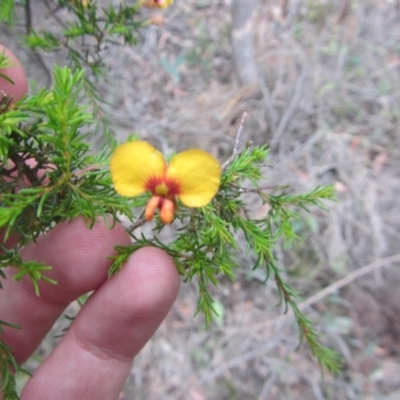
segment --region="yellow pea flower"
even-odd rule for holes
[[[189,149],[173,156],[168,166],[161,152],[145,141],[132,141],[118,146],[111,157],[110,168],[113,182],[116,192],[123,196],[131,197],[139,195],[147,191],[151,192],[152,196],[146,206],[145,215],[146,220],[151,221],[157,207],[160,211],[160,218],[166,225],[171,222],[177,206],[177,198],[188,207],[201,207],[207,205],[217,193],[220,184],[221,168],[219,163],[211,154],[199,149]]]
[[[149,8],[166,8],[173,4],[173,0],[140,0],[139,3],[141,6]]]

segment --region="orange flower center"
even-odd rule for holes
[[[146,220],[151,221],[153,218],[154,213],[157,208],[160,210],[160,219],[166,224],[171,223],[177,205],[175,197],[179,195],[181,191],[179,183],[175,180],[164,176],[154,176],[147,181],[146,190],[150,191],[153,195],[146,206],[145,214]]]
[[[176,181],[170,178],[163,176],[154,176],[148,180],[146,186],[146,190],[150,191],[154,196],[158,196],[170,199],[175,198],[173,197],[178,196],[181,192],[180,184]]]

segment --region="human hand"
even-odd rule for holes
[[[134,253],[120,272],[108,280],[107,274],[111,261],[108,257],[115,254],[114,245],[128,245],[131,241],[121,225],[109,231],[103,222],[96,223],[89,231],[82,218],[73,221],[61,223],[48,233],[38,238],[37,242],[28,244],[21,253],[23,260],[34,260],[52,266],[52,270],[47,273],[48,277],[57,281],[57,285],[40,282],[40,297],[36,296],[30,280],[25,278],[20,282],[13,281],[12,276],[18,271],[11,267],[4,270],[8,278],[0,280],[4,288],[0,292],[0,320],[20,325],[21,330],[4,327],[5,332],[2,338],[12,349],[18,363],[22,364],[32,353],[68,304],[83,294],[94,291],[77,316],[64,337],[48,357],[34,373],[21,394],[21,400],[34,400],[117,399],[128,376],[133,359],[152,336],[172,306],[179,289],[179,277],[171,258],[161,250],[149,247],[143,248]],[[13,77],[19,91],[19,80]],[[12,87],[6,93],[13,96]],[[4,89],[0,78],[0,91]]]
[[[0,44],[0,54],[4,51],[5,56],[11,58],[14,65],[11,67],[0,70],[1,74],[5,75],[15,83],[12,83],[0,76],[0,100],[2,92],[7,95],[13,97],[12,103],[21,99],[28,91],[28,84],[26,75],[24,70],[18,60],[12,52]]]

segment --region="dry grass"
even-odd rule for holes
[[[394,1],[362,0],[334,2],[320,0],[258,1],[254,27],[257,63],[262,78],[257,86],[243,88],[237,80],[231,59],[229,1],[180,1],[167,14],[169,19],[163,28],[150,27],[136,49],[109,48],[110,86],[104,89],[120,139],[135,130],[165,151],[196,145],[208,149],[224,160],[231,152],[239,119],[245,109],[249,113],[243,140],[272,144],[271,167],[265,167],[268,184],[290,184],[294,192],[302,192],[321,184],[335,184],[340,202],[328,205],[329,213],[313,212],[298,223],[299,244],[296,249],[277,249],[280,265],[292,283],[307,298],[371,262],[378,262],[372,272],[357,279],[349,279],[344,286],[306,308],[307,313],[316,320],[326,343],[340,350],[346,358],[346,368],[340,376],[321,376],[318,367],[305,347],[296,352],[297,332],[291,317],[281,318],[273,285],[261,284],[263,274],[247,271],[245,258],[235,285],[225,281],[215,294],[224,311],[222,318],[209,331],[205,330],[201,318],[192,318],[196,303],[196,287],[184,285],[174,308],[160,330],[135,361],[130,379],[120,399],[182,399],[187,400],[258,399],[362,399],[399,398],[400,382],[399,312],[400,308],[398,257],[379,263],[400,252],[399,156],[400,48],[399,3]]]

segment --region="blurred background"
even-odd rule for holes
[[[340,351],[346,360],[342,374],[323,376],[305,344],[298,349],[298,332],[293,317],[283,315],[273,283],[265,282],[262,272],[249,271],[245,256],[234,283],[222,281],[219,289],[214,291],[219,316],[207,331],[200,316],[194,318],[198,290],[193,284],[183,284],[178,300],[164,324],[135,361],[130,378],[120,398],[153,400],[294,399],[400,399],[400,192],[400,23],[400,1],[390,0],[175,0],[175,5],[164,11],[142,10],[149,18],[161,13],[166,18],[163,26],[150,26],[142,32],[137,47],[110,46],[102,50],[108,69],[108,81],[99,86],[115,135],[122,140],[135,131],[165,152],[196,146],[210,151],[223,161],[232,153],[236,133],[244,111],[248,113],[241,140],[270,145],[272,151],[264,174],[269,185],[288,184],[295,193],[306,192],[318,185],[335,184],[339,202],[326,204],[330,211],[310,210],[295,224],[299,239],[294,248],[276,250],[280,269],[305,300],[299,306],[316,322],[324,343]],[[0,41],[14,52],[26,66],[32,89],[51,84],[49,72],[55,63],[67,63],[64,54],[38,55],[22,47],[18,32],[24,33],[24,24],[20,21],[13,31],[1,25]],[[27,365],[32,371],[58,341],[54,338],[67,322],[61,320]],[[45,11],[44,2],[34,1],[32,18],[35,27],[57,25]],[[254,204],[254,212],[263,215],[262,205]]]

